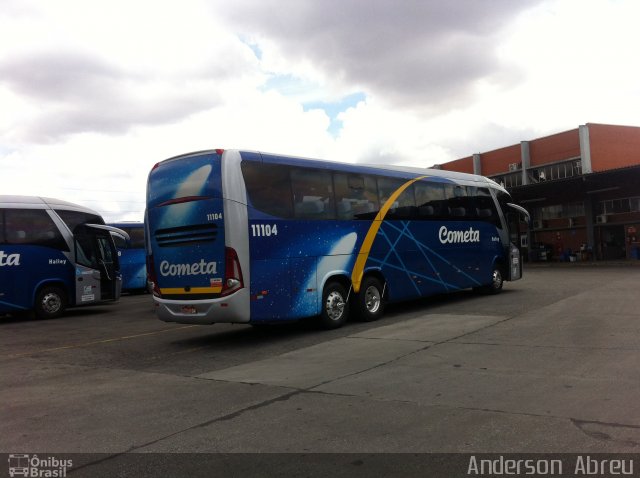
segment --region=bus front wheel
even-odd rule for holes
[[[327,329],[332,329],[340,327],[346,322],[349,314],[349,305],[347,299],[348,296],[345,288],[340,282],[330,282],[324,288],[322,300],[322,309],[320,317],[320,322],[323,327]]]
[[[489,294],[498,294],[502,290],[504,282],[504,278],[502,270],[498,265],[494,266],[492,273],[491,283],[482,288],[482,291]]]
[[[359,319],[363,321],[373,321],[378,319],[384,314],[384,307],[383,286],[377,278],[368,275],[361,283],[360,291],[355,298],[355,303]]]
[[[41,319],[50,319],[60,317],[66,308],[66,295],[61,287],[53,286],[44,286],[37,294],[34,308],[36,316]]]

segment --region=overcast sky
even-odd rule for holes
[[[232,0],[83,0],[0,0],[0,194],[42,195],[76,202],[97,209],[108,220],[142,220],[147,173],[156,162],[178,154],[209,148],[248,149],[342,161],[429,166],[573,128],[589,122],[640,126],[640,63],[638,59],[640,4],[637,0]]]

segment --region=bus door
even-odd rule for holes
[[[512,281],[521,279],[522,275],[522,260],[520,248],[521,244],[520,237],[521,233],[520,228],[521,217],[524,217],[527,222],[529,218],[529,213],[522,207],[508,202],[504,211],[507,223],[509,242],[508,246],[509,250],[508,258],[509,262],[509,271],[507,279]]]
[[[76,284],[76,304],[86,304],[106,300],[117,300],[120,295],[122,281],[117,252],[111,233],[127,236],[124,232],[108,226],[85,224],[77,227],[74,232],[75,240]]]

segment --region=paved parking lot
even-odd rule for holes
[[[147,452],[495,452],[621,452],[640,453],[640,267],[583,267],[557,268],[528,268],[522,281],[507,284],[499,296],[479,296],[469,291],[391,307],[383,320],[373,323],[352,323],[335,331],[322,331],[307,323],[259,328],[235,325],[193,326],[165,324],[155,318],[149,295],[125,296],[118,304],[73,310],[60,319],[47,321],[0,319],[0,399],[3,411],[0,423],[0,452],[98,453]]]

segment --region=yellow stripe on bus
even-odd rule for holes
[[[394,192],[384,204],[376,216],[369,229],[358,254],[351,276],[351,280],[353,285],[353,289],[355,293],[359,292],[365,266],[373,243],[384,218],[393,204],[400,195],[405,190],[415,182],[428,177],[429,176],[422,176],[406,182]]]
[[[220,293],[222,290],[222,286],[217,286],[213,287],[192,287],[187,290],[184,288],[161,288],[160,290],[161,294],[197,294],[216,293]]]

